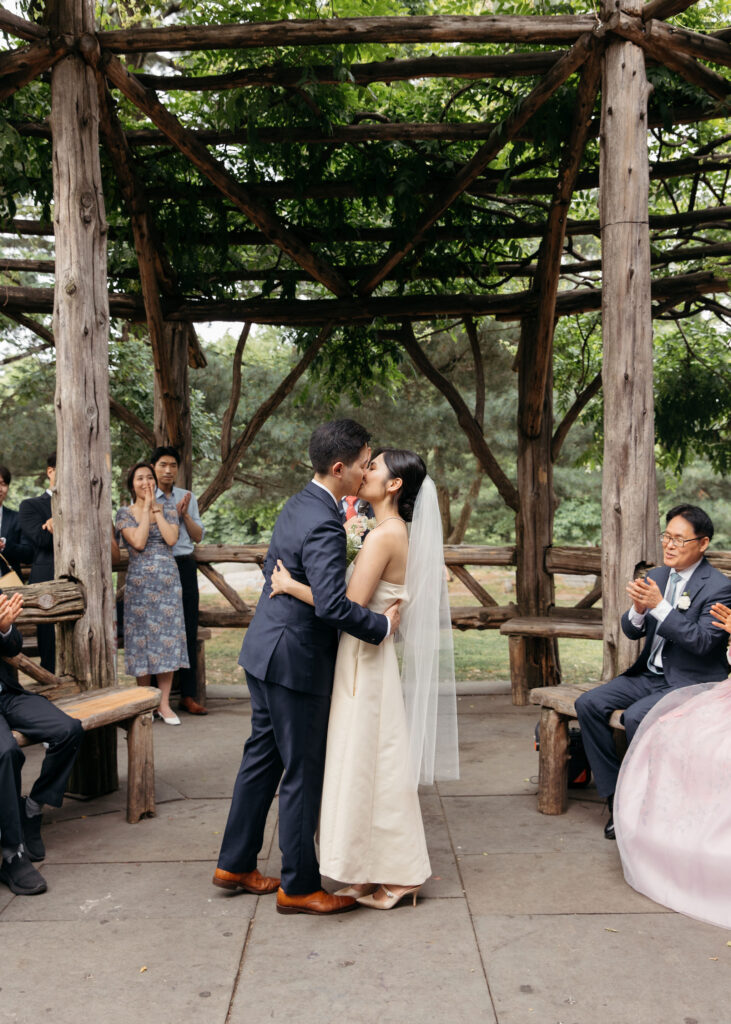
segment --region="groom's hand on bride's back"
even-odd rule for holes
[[[384,615],[389,619],[390,625],[389,636],[392,636],[398,628],[400,623],[400,608],[399,610],[400,601],[397,601],[384,610]]]

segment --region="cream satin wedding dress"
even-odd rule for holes
[[[409,770],[409,738],[397,658],[392,636],[377,647],[342,633],[338,651],[330,716],[319,834],[321,874],[345,883],[386,883],[394,885],[420,885],[431,873],[417,789]],[[407,601],[406,587],[380,580],[368,608],[381,613],[396,600]]]

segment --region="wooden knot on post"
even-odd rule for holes
[[[100,63],[101,55],[101,50],[97,39],[95,35],[88,33],[83,33],[78,41],[78,51],[84,60],[96,69]]]
[[[46,611],[51,609],[56,602],[54,597],[52,594],[44,593],[39,596],[37,601],[38,607]]]

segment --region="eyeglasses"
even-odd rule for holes
[[[671,546],[682,549],[685,545],[703,539],[703,537],[695,537],[687,539],[678,538],[666,533],[661,533],[659,536],[663,546]]]

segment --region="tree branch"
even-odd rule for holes
[[[482,432],[484,429],[485,385],[484,365],[477,332],[473,318],[467,317],[463,322],[467,333],[473,358],[475,377],[475,407],[474,418]]]
[[[155,438],[154,431],[150,428],[134,413],[110,395],[110,411],[114,416],[133,430],[150,449],[155,448]]]
[[[517,511],[519,507],[519,496],[516,487],[503,472],[486,441],[480,426],[470,412],[464,400],[454,385],[438,371],[416,340],[411,323],[404,323],[402,327],[401,342],[405,350],[418,370],[439,390],[451,406],[475,456],[490,478],[508,507]]]
[[[242,361],[245,346],[252,326],[251,322],[245,322],[236,345],[232,369],[232,379],[230,399],[222,421],[221,450],[222,463],[228,457],[232,446],[232,429],[234,419],[240,398],[242,377]]]
[[[558,459],[562,447],[571,428],[591,400],[599,391],[602,385],[602,376],[600,371],[585,389],[579,394],[555,431],[551,443],[551,457],[554,464]]]

